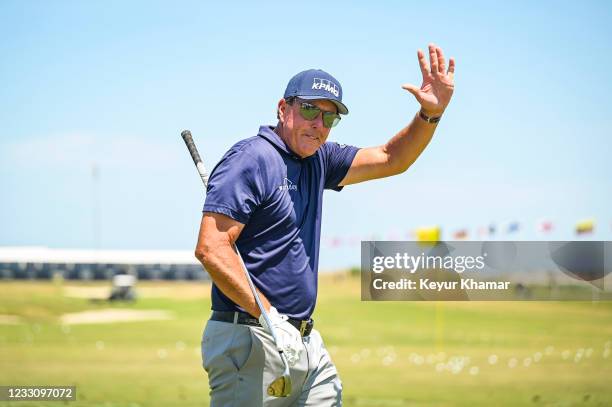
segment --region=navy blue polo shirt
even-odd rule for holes
[[[255,285],[279,312],[297,319],[308,319],[314,311],[317,294],[317,281],[323,189],[331,189],[339,191],[343,188],[337,185],[343,180],[359,148],[326,141],[313,156],[302,159],[292,153],[271,126],[261,126],[257,136],[239,141],[223,156],[210,175],[206,198],[203,211],[223,214],[245,225],[236,243],[247,268]],[[212,309],[222,311],[245,311],[224,295],[214,283],[212,289]]]

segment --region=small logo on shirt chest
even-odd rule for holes
[[[283,184],[278,186],[278,189],[282,191],[283,190],[287,190],[287,191],[291,190],[293,191],[297,191],[297,185],[296,185],[290,180],[284,177]]]

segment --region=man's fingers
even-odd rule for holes
[[[454,79],[455,65],[455,61],[453,57],[451,57],[449,61],[449,65],[447,74],[452,81]]]
[[[439,73],[444,74],[446,70],[446,65],[444,56],[441,48],[440,47],[436,47],[437,61],[438,61]]]
[[[438,69],[438,60],[436,51],[436,47],[434,44],[430,44],[429,47],[429,54],[430,60],[431,74],[435,76],[437,76],[439,72]]]
[[[425,56],[425,55],[422,50],[419,49],[417,52],[418,59],[420,68],[424,79],[428,77],[430,73]]]

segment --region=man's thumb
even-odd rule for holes
[[[416,85],[409,84],[406,84],[402,85],[402,88],[408,91],[418,98],[418,96],[420,89],[415,86]]]

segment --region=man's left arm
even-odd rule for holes
[[[364,148],[358,151],[346,175],[339,185],[342,186],[394,175],[404,172],[419,156],[429,143],[434,133],[437,123],[429,121],[425,118],[436,118],[441,116],[449,103],[454,89],[454,77],[455,63],[454,59],[450,58],[447,70],[444,56],[441,49],[433,44],[429,44],[430,67],[428,66],[424,53],[419,49],[417,53],[420,67],[423,77],[423,81],[420,87],[410,84],[401,86],[414,95],[421,106],[420,112],[416,114],[411,123],[400,131],[383,146]]]

